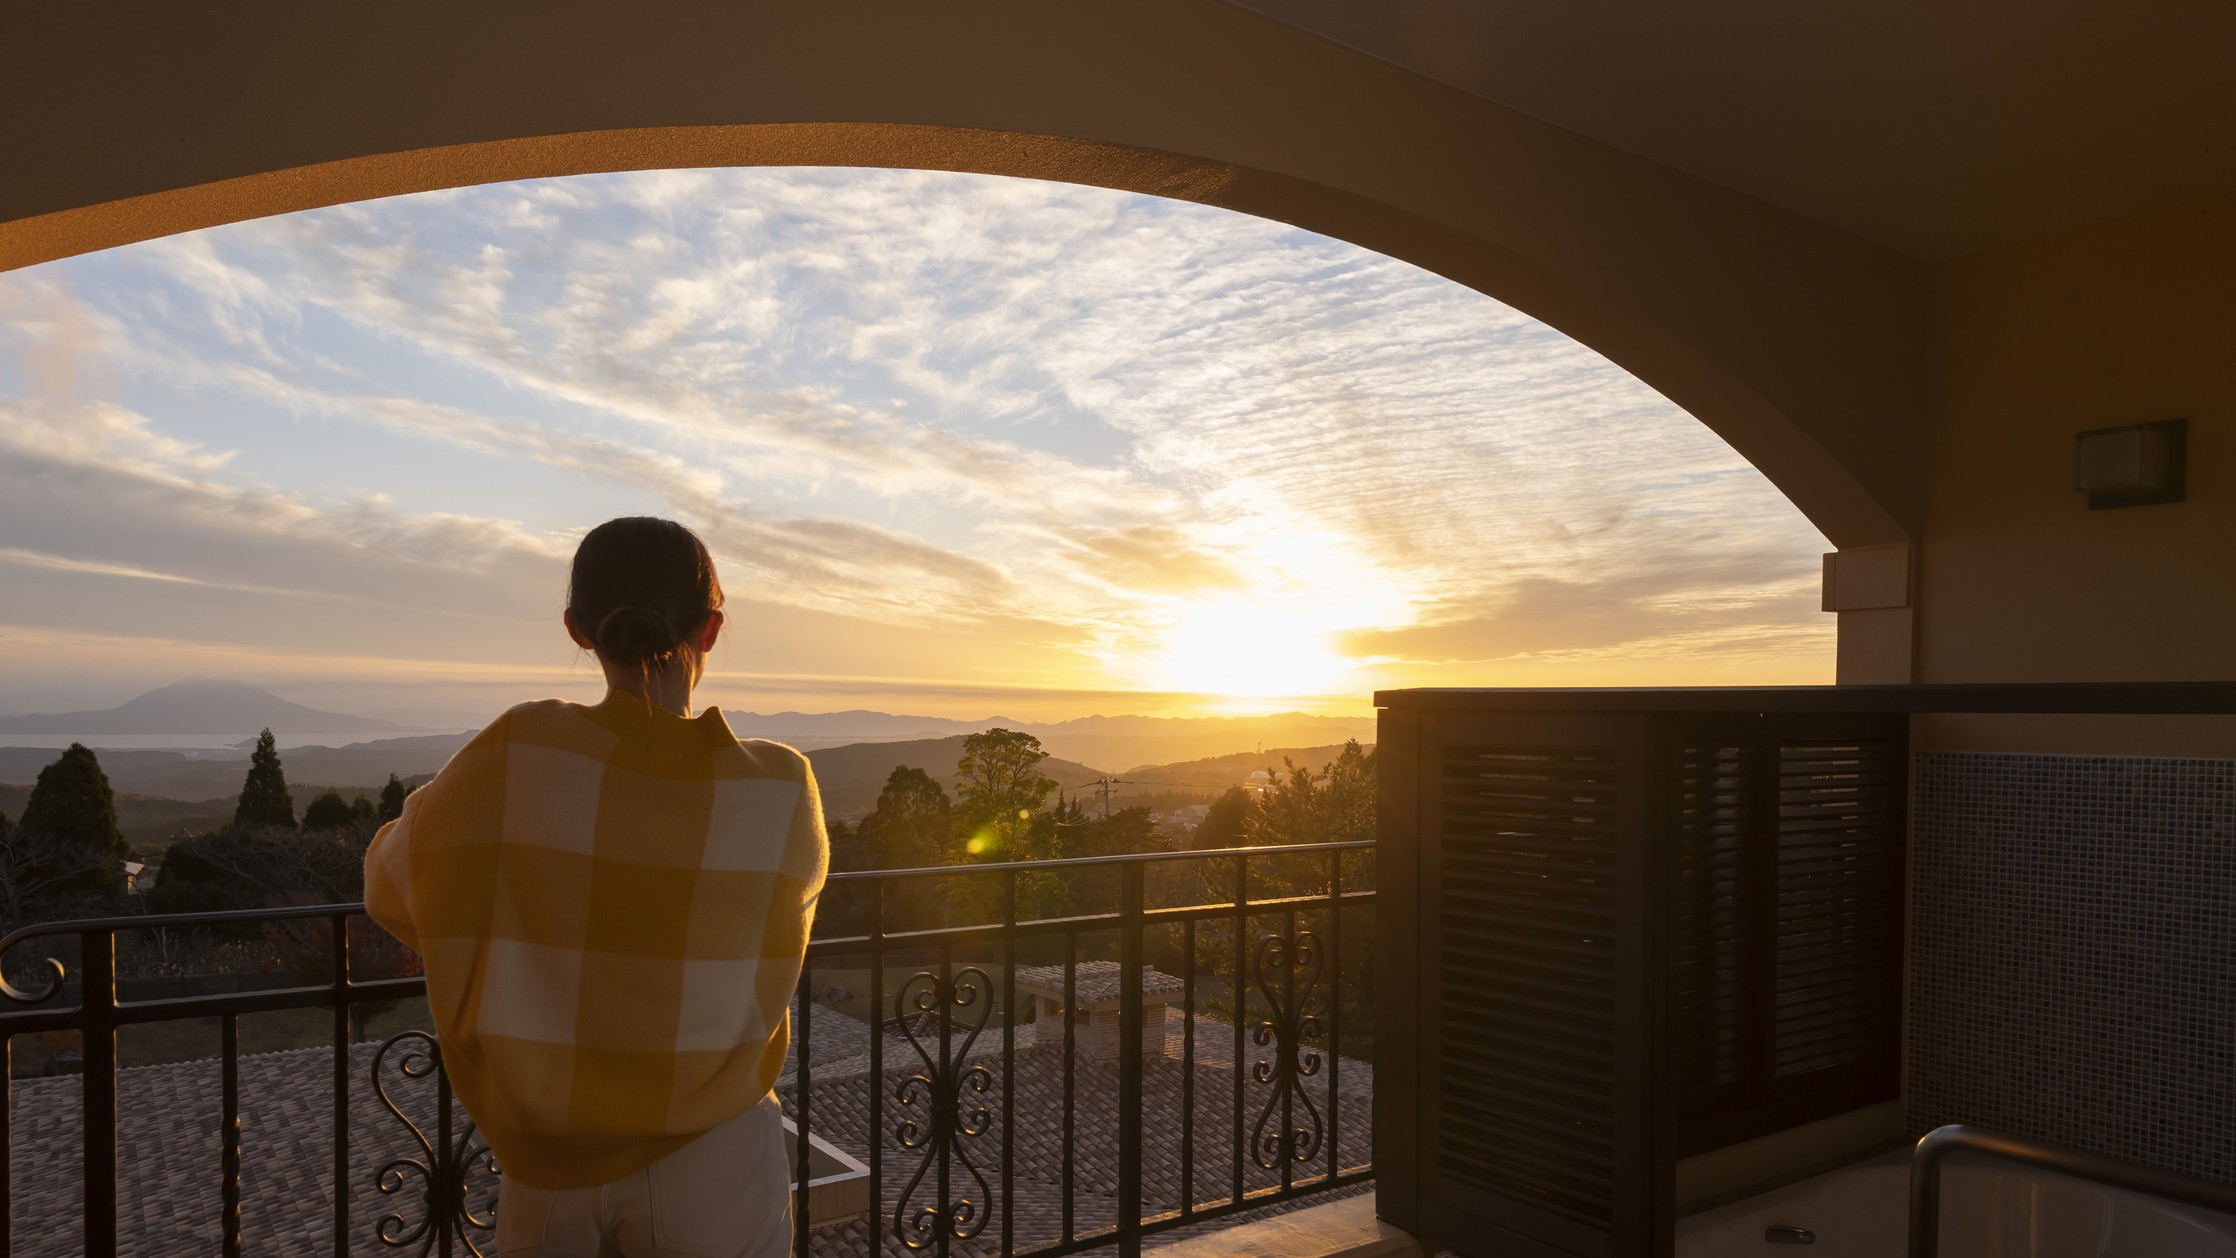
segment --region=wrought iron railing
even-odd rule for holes
[[[1368,1088],[1342,1082],[1370,1053],[1366,949],[1372,926],[1372,843],[1327,843],[832,875],[795,998],[794,1056],[777,1090],[796,1135],[795,1253],[867,1244],[874,1252],[1057,1255],[1107,1247],[1135,1254],[1145,1238],[1359,1184],[1371,1177]],[[0,1258],[76,1248],[60,1229],[19,1227],[79,1207],[85,1254],[156,1249],[134,1222],[165,1215],[224,1255],[243,1249],[244,1115],[331,1127],[327,1222],[290,1230],[336,1253],[492,1254],[499,1168],[451,1096],[434,1036],[408,1028],[378,1043],[355,1043],[365,1010],[425,994],[422,977],[358,977],[362,905],[318,905],[243,912],[133,916],[32,925],[0,942],[0,1026]],[[172,1082],[217,1108],[208,1138],[210,1202],[119,1203],[119,1030],[207,1019],[217,1023],[217,1053],[181,1067],[217,1074]],[[119,976],[119,938],[147,932],[252,934],[288,930],[298,946],[294,971],[220,990]],[[18,1147],[28,1110],[15,1072],[17,1036],[74,1037],[79,1201],[23,1198],[23,1169],[51,1169],[53,1122],[38,1148]],[[240,1022],[296,1009],[331,1013],[331,1044],[323,1065],[306,1053],[243,1058]],[[326,1075],[324,1116],[293,1112],[277,1071]],[[827,1033],[842,1023],[860,1038],[861,1053]],[[157,1191],[185,1192],[175,1173]],[[1083,913],[1080,898],[1115,902]],[[244,1094],[243,1060],[257,1076]]]

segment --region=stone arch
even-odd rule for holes
[[[560,5],[571,21],[523,33],[505,6],[426,8],[424,25],[358,26],[346,11],[298,11],[283,24],[218,28],[188,8],[141,13],[122,46],[99,19],[59,6],[0,65],[55,125],[0,133],[0,269],[273,213],[466,184],[616,170],[743,165],[901,166],[1062,180],[1192,200],[1291,223],[1427,267],[1547,321],[1643,379],[1725,437],[1840,547],[1906,540],[1916,532],[1924,279],[1918,264],[1836,231],[1217,2],[1002,0],[977,6],[884,6],[874,27],[832,5],[706,5],[687,23],[651,24],[613,8]],[[51,49],[101,50],[102,57],[49,56]]]

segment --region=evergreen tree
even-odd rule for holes
[[[20,829],[57,838],[104,859],[123,860],[131,851],[119,832],[112,789],[93,751],[74,742],[59,758],[42,769],[27,801]]]
[[[393,772],[380,793],[377,820],[382,823],[398,819],[401,815],[405,800],[410,792]]]
[[[272,732],[268,728],[262,731],[251,757],[251,763],[237,807],[234,820],[236,825],[264,825],[292,827],[296,824],[293,806]]]
[[[122,874],[122,863],[132,852],[118,829],[112,789],[93,751],[75,742],[54,761],[41,770],[10,842],[26,867],[11,871],[11,881],[36,890],[31,898],[44,901],[55,895],[108,895],[116,889]],[[18,905],[19,910],[37,911],[38,904]]]
[[[351,805],[335,789],[329,789],[312,800],[303,813],[300,824],[304,831],[325,831],[346,827],[353,819]]]
[[[352,821],[370,824],[377,824],[377,807],[369,797],[360,794],[350,802],[349,808]]]

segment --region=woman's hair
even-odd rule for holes
[[[581,541],[572,563],[567,608],[577,629],[591,638],[601,659],[648,674],[671,661],[725,599],[709,553],[696,534],[676,522],[653,516],[615,518],[591,530]]]

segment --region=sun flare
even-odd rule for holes
[[[1336,626],[1306,609],[1239,600],[1193,605],[1162,635],[1152,667],[1155,686],[1165,690],[1214,696],[1258,698],[1323,694],[1338,689],[1357,663],[1335,652],[1329,644]]]

